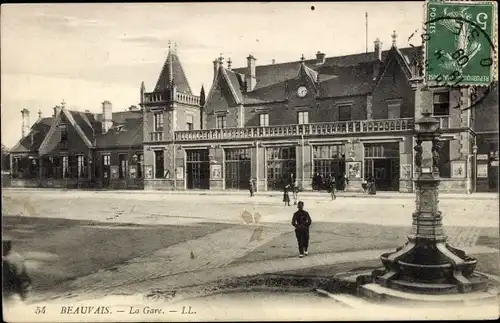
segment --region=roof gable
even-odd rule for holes
[[[40,144],[39,151],[40,154],[45,154],[46,149],[51,137],[52,137],[58,124],[59,124],[61,120],[63,115],[73,127],[88,148],[93,147],[93,143],[89,140],[83,131],[77,123],[73,117],[72,111],[68,111],[67,109],[63,108],[58,111],[55,117],[50,129],[46,135],[42,143]]]
[[[169,51],[167,58],[164,64],[155,87],[155,91],[160,91],[165,90],[169,88],[173,85],[170,81],[171,79],[175,83],[178,92],[184,93],[192,95],[192,92],[188,81],[183,69],[182,65],[178,56],[175,52]]]
[[[10,151],[13,153],[30,152],[36,152],[39,148],[46,137],[51,128],[54,121],[54,117],[48,117],[37,120],[33,126],[31,127],[30,132],[26,137],[20,139],[16,144]]]
[[[378,77],[374,86],[374,90],[378,86],[385,75],[390,65],[396,63],[403,71],[408,80],[411,79],[412,75],[411,69],[409,65],[411,63],[406,61],[405,56],[400,50],[393,46],[389,51],[384,62],[383,68]]]
[[[243,104],[243,96],[241,90],[241,86],[240,80],[238,75],[231,71],[228,71],[224,68],[221,65],[218,70],[215,78],[206,100],[207,104],[210,102],[218,87],[223,88],[224,84],[231,94],[232,97],[236,104]]]
[[[316,64],[316,59],[312,59],[303,61],[307,68],[319,74],[320,96],[353,95],[357,95],[362,92],[369,93],[373,87],[373,70],[376,59],[375,55],[372,51],[371,53],[363,53],[326,58],[323,64]],[[256,66],[256,78],[257,82],[253,91],[249,93],[244,93],[244,101],[250,100],[270,101],[266,98],[257,98],[256,93],[264,92],[268,94],[270,88],[274,88],[283,93],[281,84],[287,80],[296,78],[300,70],[302,61],[293,61],[284,63]],[[404,56],[408,56],[411,59],[416,56],[421,55],[421,47],[410,47],[398,49],[404,62]],[[234,73],[247,73],[247,68],[245,67],[233,69]],[[391,50],[386,50],[382,52],[382,61],[385,61]],[[336,85],[341,87],[334,89],[328,87]],[[345,69],[354,69],[351,73]],[[314,77],[314,72],[309,74]],[[366,83],[370,83],[368,87]],[[262,91],[259,89],[267,89]]]

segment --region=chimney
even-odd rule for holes
[[[245,83],[246,81],[246,92],[250,92],[253,91],[256,85],[256,59],[250,54],[247,58],[247,72],[245,78],[246,78]]]
[[[376,59],[379,59],[377,60],[382,61],[382,42],[381,42],[378,37],[374,42],[374,51]]]
[[[381,42],[378,37],[374,42],[374,55],[376,60],[373,65],[373,80],[375,81],[377,78],[379,74],[381,64],[382,60],[382,42]]]
[[[276,61],[274,60],[276,59],[272,59],[272,64],[274,65]]]
[[[319,51],[316,54],[316,60],[317,60],[316,64],[321,65],[319,64],[324,64],[325,62],[325,54]]]
[[[218,68],[218,61],[216,58],[213,62],[213,79],[214,81],[217,74]]]
[[[54,112],[53,117],[56,117],[59,112],[61,111],[61,107],[60,106],[56,106],[53,108]]]
[[[112,106],[111,102],[107,101],[103,101],[105,102],[102,102],[102,133],[107,133],[107,132],[111,127],[113,123],[112,122]]]
[[[29,110],[25,109],[21,110],[22,118],[22,138],[25,138],[28,134],[30,130],[29,119]]]

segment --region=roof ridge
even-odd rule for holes
[[[368,52],[366,53],[356,53],[337,56],[333,56],[325,57],[325,61],[329,59],[336,58],[341,58],[366,55],[374,54],[374,52]],[[303,62],[300,60],[296,60],[298,61],[291,61],[279,63],[273,63],[262,65],[257,65],[256,68],[261,67],[274,66],[287,65],[285,64],[297,63],[299,64]],[[422,46],[413,46],[415,47],[408,46],[410,47],[406,47],[400,48],[400,50],[411,49],[417,49]],[[316,61],[316,59],[312,58],[314,59],[308,59],[304,61],[304,63],[308,63]],[[245,69],[248,67],[240,67],[232,69],[235,70]],[[388,53],[390,50],[390,48],[386,50],[382,50],[383,53]],[[356,65],[358,64],[354,64],[352,65]]]

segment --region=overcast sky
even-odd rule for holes
[[[45,117],[52,113],[52,108],[64,99],[69,109],[100,111],[100,102],[107,100],[112,101],[114,111],[124,110],[131,105],[138,105],[140,82],[145,81],[147,92],[153,88],[168,52],[168,41],[176,42],[180,58],[193,92],[198,94],[202,84],[209,90],[213,76],[212,61],[222,53],[225,58],[231,57],[234,67],[245,66],[248,53],[257,57],[257,65],[268,64],[275,58],[276,63],[298,60],[303,53],[306,58],[313,58],[318,50],[325,52],[327,57],[361,52],[365,52],[365,12],[368,12],[368,50],[372,51],[375,38],[381,38],[384,50],[390,46],[392,30],[397,30],[399,47],[408,47],[408,37],[421,26],[423,19],[423,2],[382,2],[326,3],[303,2],[299,3],[209,3],[165,4],[58,4],[1,5],[1,85],[2,143],[11,148],[21,137],[21,110],[26,107],[31,113],[31,125],[37,118],[40,109]]]

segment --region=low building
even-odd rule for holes
[[[362,179],[373,178],[379,190],[413,192],[413,128],[423,106],[432,107],[442,129],[441,174],[441,191],[457,192],[489,191],[498,186],[498,121],[489,117],[498,111],[498,89],[494,85],[486,97],[482,88],[476,97],[485,97],[473,108],[468,108],[476,101],[467,90],[438,88],[423,92],[417,80],[421,77],[421,47],[398,48],[395,32],[391,47],[383,51],[381,41],[375,40],[373,52],[333,57],[317,51],[315,59],[304,59],[291,62],[257,65],[257,59],[249,54],[246,67],[234,68],[221,57],[213,61],[213,83],[206,97],[203,88],[200,96],[194,95],[176,52],[170,51],[153,91],[148,92],[142,83],[140,91],[140,108],[132,111],[112,113],[110,103],[104,101],[102,114],[81,113],[62,108],[50,118],[40,118],[13,150],[13,181],[16,185],[67,186],[79,187],[89,185],[96,187],[161,189],[170,190],[203,189],[218,190],[247,189],[251,179],[259,191],[280,189],[294,177],[304,191],[313,189],[313,179],[335,175],[340,183],[345,179],[347,191],[360,191]]]

